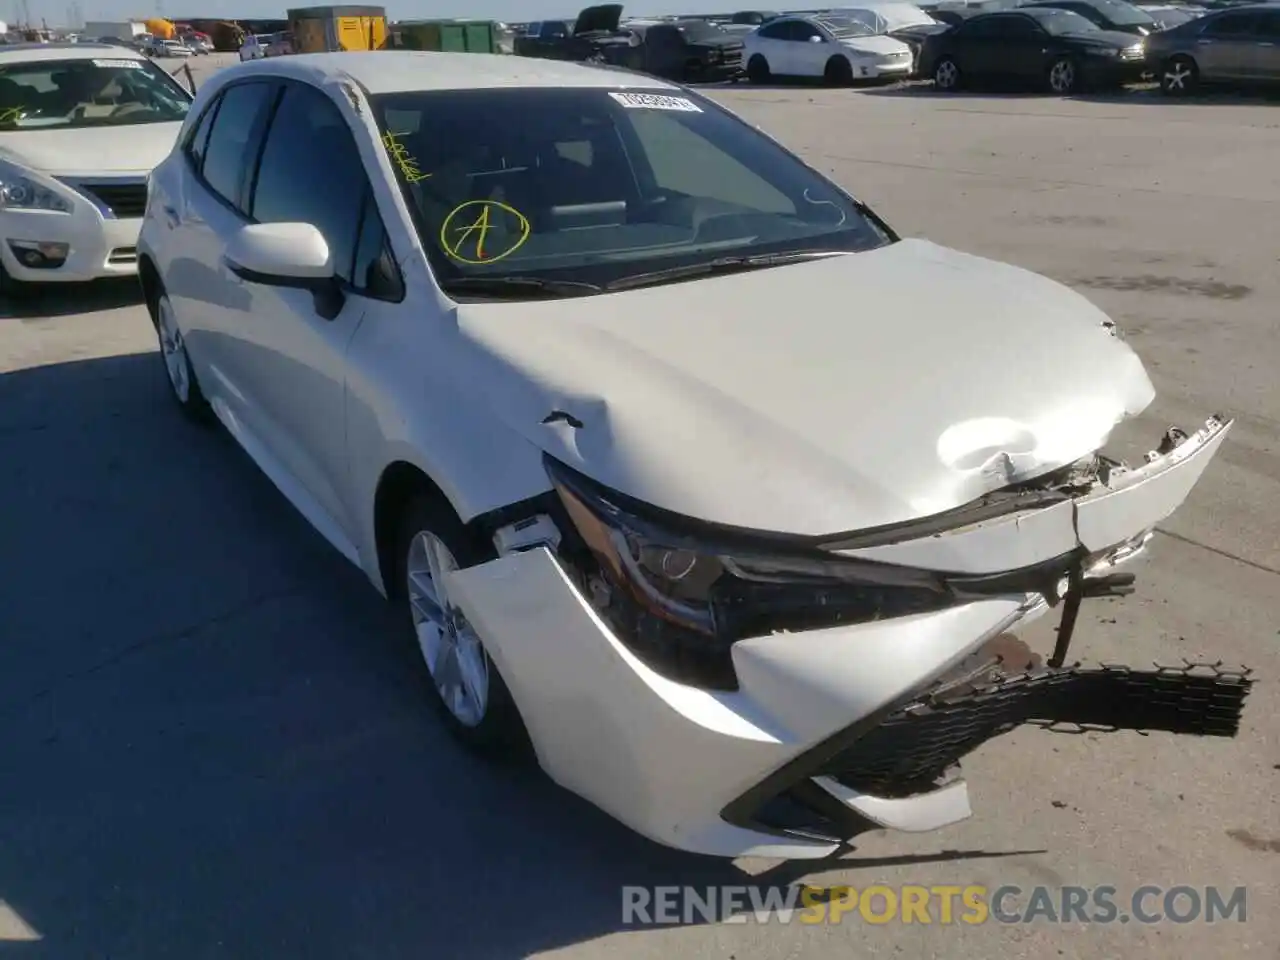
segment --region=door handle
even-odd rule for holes
[[[1214,42],[1212,39],[1200,39],[1196,41],[1198,45],[1208,45]]]
[[[1273,42],[1267,42],[1259,42],[1257,46],[1264,47],[1274,47],[1277,45]]]

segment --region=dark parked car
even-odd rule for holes
[[[1034,0],[1023,7],[1064,9],[1074,12],[1089,20],[1102,29],[1144,36],[1165,28],[1164,24],[1153,15],[1124,0]]]
[[[513,40],[513,51],[516,55],[548,59],[564,59],[569,50],[569,41],[574,33],[574,25],[571,21],[555,20],[530,22]]]
[[[985,11],[967,7],[960,8],[934,9],[927,11],[932,18],[941,24],[949,26],[956,26]]]
[[[623,4],[608,4],[584,8],[572,24],[562,21],[544,21],[531,24],[525,35],[514,39],[513,52],[517,55],[539,58],[581,62],[597,60],[612,62],[615,58],[605,53],[606,47],[625,47],[634,41],[634,35],[619,28]]]
[[[701,20],[684,20],[631,28],[640,38],[639,45],[613,48],[606,52],[606,61],[652,75],[683,82],[709,81],[736,78],[742,73],[743,44],[740,37],[732,35],[714,24]]]
[[[1102,30],[1078,14],[1060,9],[1023,7],[999,12],[980,14],[951,29],[926,39],[917,67],[921,76],[932,76],[937,89],[947,91],[991,81],[1014,81],[1043,87],[1056,94],[1068,94],[1086,87],[1112,86],[1139,80],[1146,69],[1142,41],[1129,34]]]
[[[1170,95],[1187,95],[1204,83],[1271,84],[1280,83],[1280,4],[1263,4],[1250,6],[1237,6],[1212,12],[1185,24],[1146,38],[1147,62],[1159,77],[1162,91]]]

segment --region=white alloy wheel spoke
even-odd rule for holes
[[[450,604],[447,593],[446,576],[460,568],[444,541],[424,530],[411,540],[407,565],[407,584],[409,604],[419,645],[429,672],[443,703],[460,722],[469,726],[477,725],[485,716],[488,694],[488,662],[482,646],[462,614]]]

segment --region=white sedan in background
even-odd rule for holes
[[[171,151],[192,98],[169,74],[140,53],[119,46],[82,42],[0,47],[0,292],[9,297],[32,293],[40,284],[73,282],[133,274],[136,270],[136,245],[146,199],[148,173]]]
[[[268,44],[268,38],[255,35],[247,35],[243,41],[239,51],[239,58],[241,62],[265,58]]]
[[[764,83],[775,77],[821,78],[833,85],[880,78],[907,78],[913,70],[913,54],[908,44],[878,33],[862,19],[852,15],[832,13],[818,16],[785,16],[770,21],[744,37],[744,58],[748,78],[754,83]]]
[[[1058,720],[1233,736],[1249,680],[1237,674],[1080,669],[1012,660],[1010,635],[1053,606],[1063,609],[1062,649],[1084,598],[1128,592],[1119,564],[1136,556],[1199,480],[1231,426],[1214,417],[1192,433],[1170,432],[1147,460],[1130,468],[1098,452],[1115,425],[1148,407],[1154,391],[1139,359],[1095,305],[1063,285],[1014,267],[898,236],[873,212],[769,138],[707,98],[656,79],[573,63],[473,53],[355,52],[291,56],[220,72],[201,90],[175,151],[156,169],[140,245],[140,276],[175,402],[191,419],[219,421],[306,519],[396,605],[439,717],[464,744],[486,752],[531,749],[550,777],[656,841],[716,856],[823,857],[868,825],[920,831],[968,817],[968,792],[953,765],[982,742],[1027,720]]]

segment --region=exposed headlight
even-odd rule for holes
[[[549,456],[544,460],[570,527],[559,551],[578,576],[585,596],[625,643],[654,669],[680,681],[724,689],[737,687],[729,648],[738,640],[774,633],[829,628],[938,610],[984,596],[1055,593],[1064,571],[1060,560],[1035,570],[984,577],[963,576],[848,558],[821,549],[805,538],[734,531],[666,514],[602,487]]]
[[[1093,55],[1110,58],[1115,58],[1121,55],[1121,51],[1113,48],[1096,48],[1091,51]]]
[[[42,210],[52,212],[69,213],[72,208],[70,202],[57,193],[19,173],[14,168],[0,165],[0,209],[31,210]]]

